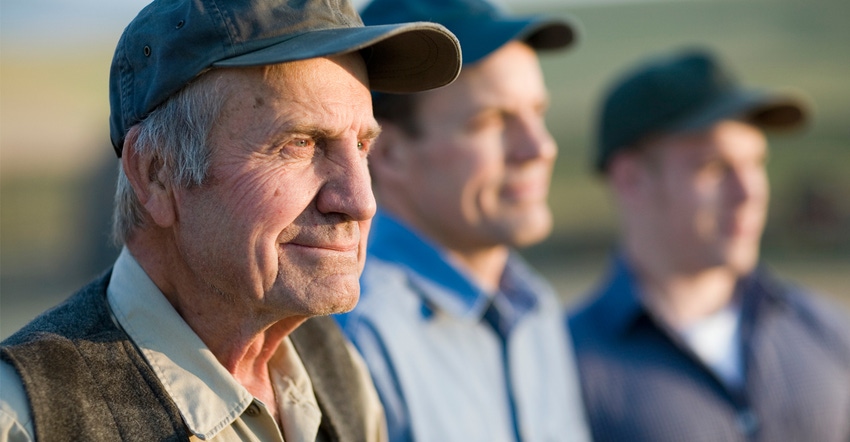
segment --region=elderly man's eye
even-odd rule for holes
[[[279,154],[287,158],[299,158],[310,157],[314,155],[317,148],[318,148],[317,141],[311,137],[302,137],[298,138],[294,137],[290,137],[280,144],[278,148]]]
[[[362,140],[357,142],[357,148],[361,155],[368,156],[372,150],[373,142],[373,138]]]

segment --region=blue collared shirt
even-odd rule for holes
[[[726,385],[676,334],[643,306],[637,278],[623,257],[617,257],[606,283],[590,301],[571,315],[569,322],[579,363],[584,399],[595,441],[846,441],[850,440],[850,330],[846,316],[798,289],[776,281],[763,267],[738,282],[735,295],[741,302],[740,345],[744,367],[744,384],[739,387]]]
[[[502,276],[498,293],[490,294],[481,288],[438,247],[383,212],[374,219],[366,266],[361,282],[361,299],[354,311],[339,318],[344,330],[360,350],[369,366],[387,413],[391,441],[515,441],[518,434],[523,441],[589,441],[569,337],[563,328],[559,305],[551,287],[527,266],[518,255],[512,254]]]

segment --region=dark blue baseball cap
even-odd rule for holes
[[[401,93],[422,91],[448,84],[456,78],[462,65],[458,40],[445,27],[432,23],[387,24],[380,26],[365,26],[349,0],[153,0],[126,28],[117,45],[110,73],[110,130],[113,147],[120,158],[127,131],[194,78],[209,68],[260,66],[360,51],[366,64],[371,89],[376,91]]]
[[[535,49],[541,50],[565,48],[575,43],[578,33],[576,26],[564,19],[541,16],[515,16],[509,15],[494,5],[484,0],[372,0],[361,13],[362,20],[368,25],[376,25],[412,21],[429,21],[443,25],[456,35],[462,47],[464,65],[475,63],[511,40],[524,41]]]
[[[599,119],[596,159],[594,165],[597,171],[605,173],[612,157],[618,152],[635,147],[649,136],[705,129],[723,119],[734,119],[745,121],[763,129],[797,128],[805,122],[807,110],[801,97],[743,87],[708,49],[692,48],[670,55],[654,58],[628,71],[615,82],[606,95]]]

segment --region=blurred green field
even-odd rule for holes
[[[545,55],[542,60],[553,100],[548,123],[561,148],[551,198],[557,226],[550,240],[523,252],[558,286],[567,302],[577,301],[599,275],[615,242],[615,223],[604,187],[589,170],[596,103],[605,86],[624,68],[648,55],[688,45],[707,45],[724,57],[746,84],[788,89],[806,93],[814,111],[812,124],[799,134],[770,138],[773,146],[769,168],[773,189],[773,201],[764,243],[764,259],[788,278],[798,280],[850,305],[850,212],[850,4],[843,0],[689,0],[678,2],[630,2],[615,5],[589,4],[561,7],[547,6],[549,12],[578,19],[584,32],[579,45],[568,53]],[[116,251],[108,246],[107,237],[115,161],[108,143],[106,80],[114,41],[101,46],[40,54],[22,50],[7,40],[0,55],[0,264],[0,338],[7,335],[44,308],[69,294],[108,265]],[[540,4],[515,11],[542,12]]]

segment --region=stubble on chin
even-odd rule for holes
[[[299,263],[283,262],[279,264],[277,281],[275,285],[278,292],[276,296],[280,298],[282,310],[290,314],[309,316],[321,316],[350,311],[358,302],[360,289],[359,283],[360,263],[353,253],[351,256],[333,256],[316,259],[309,259]]]

